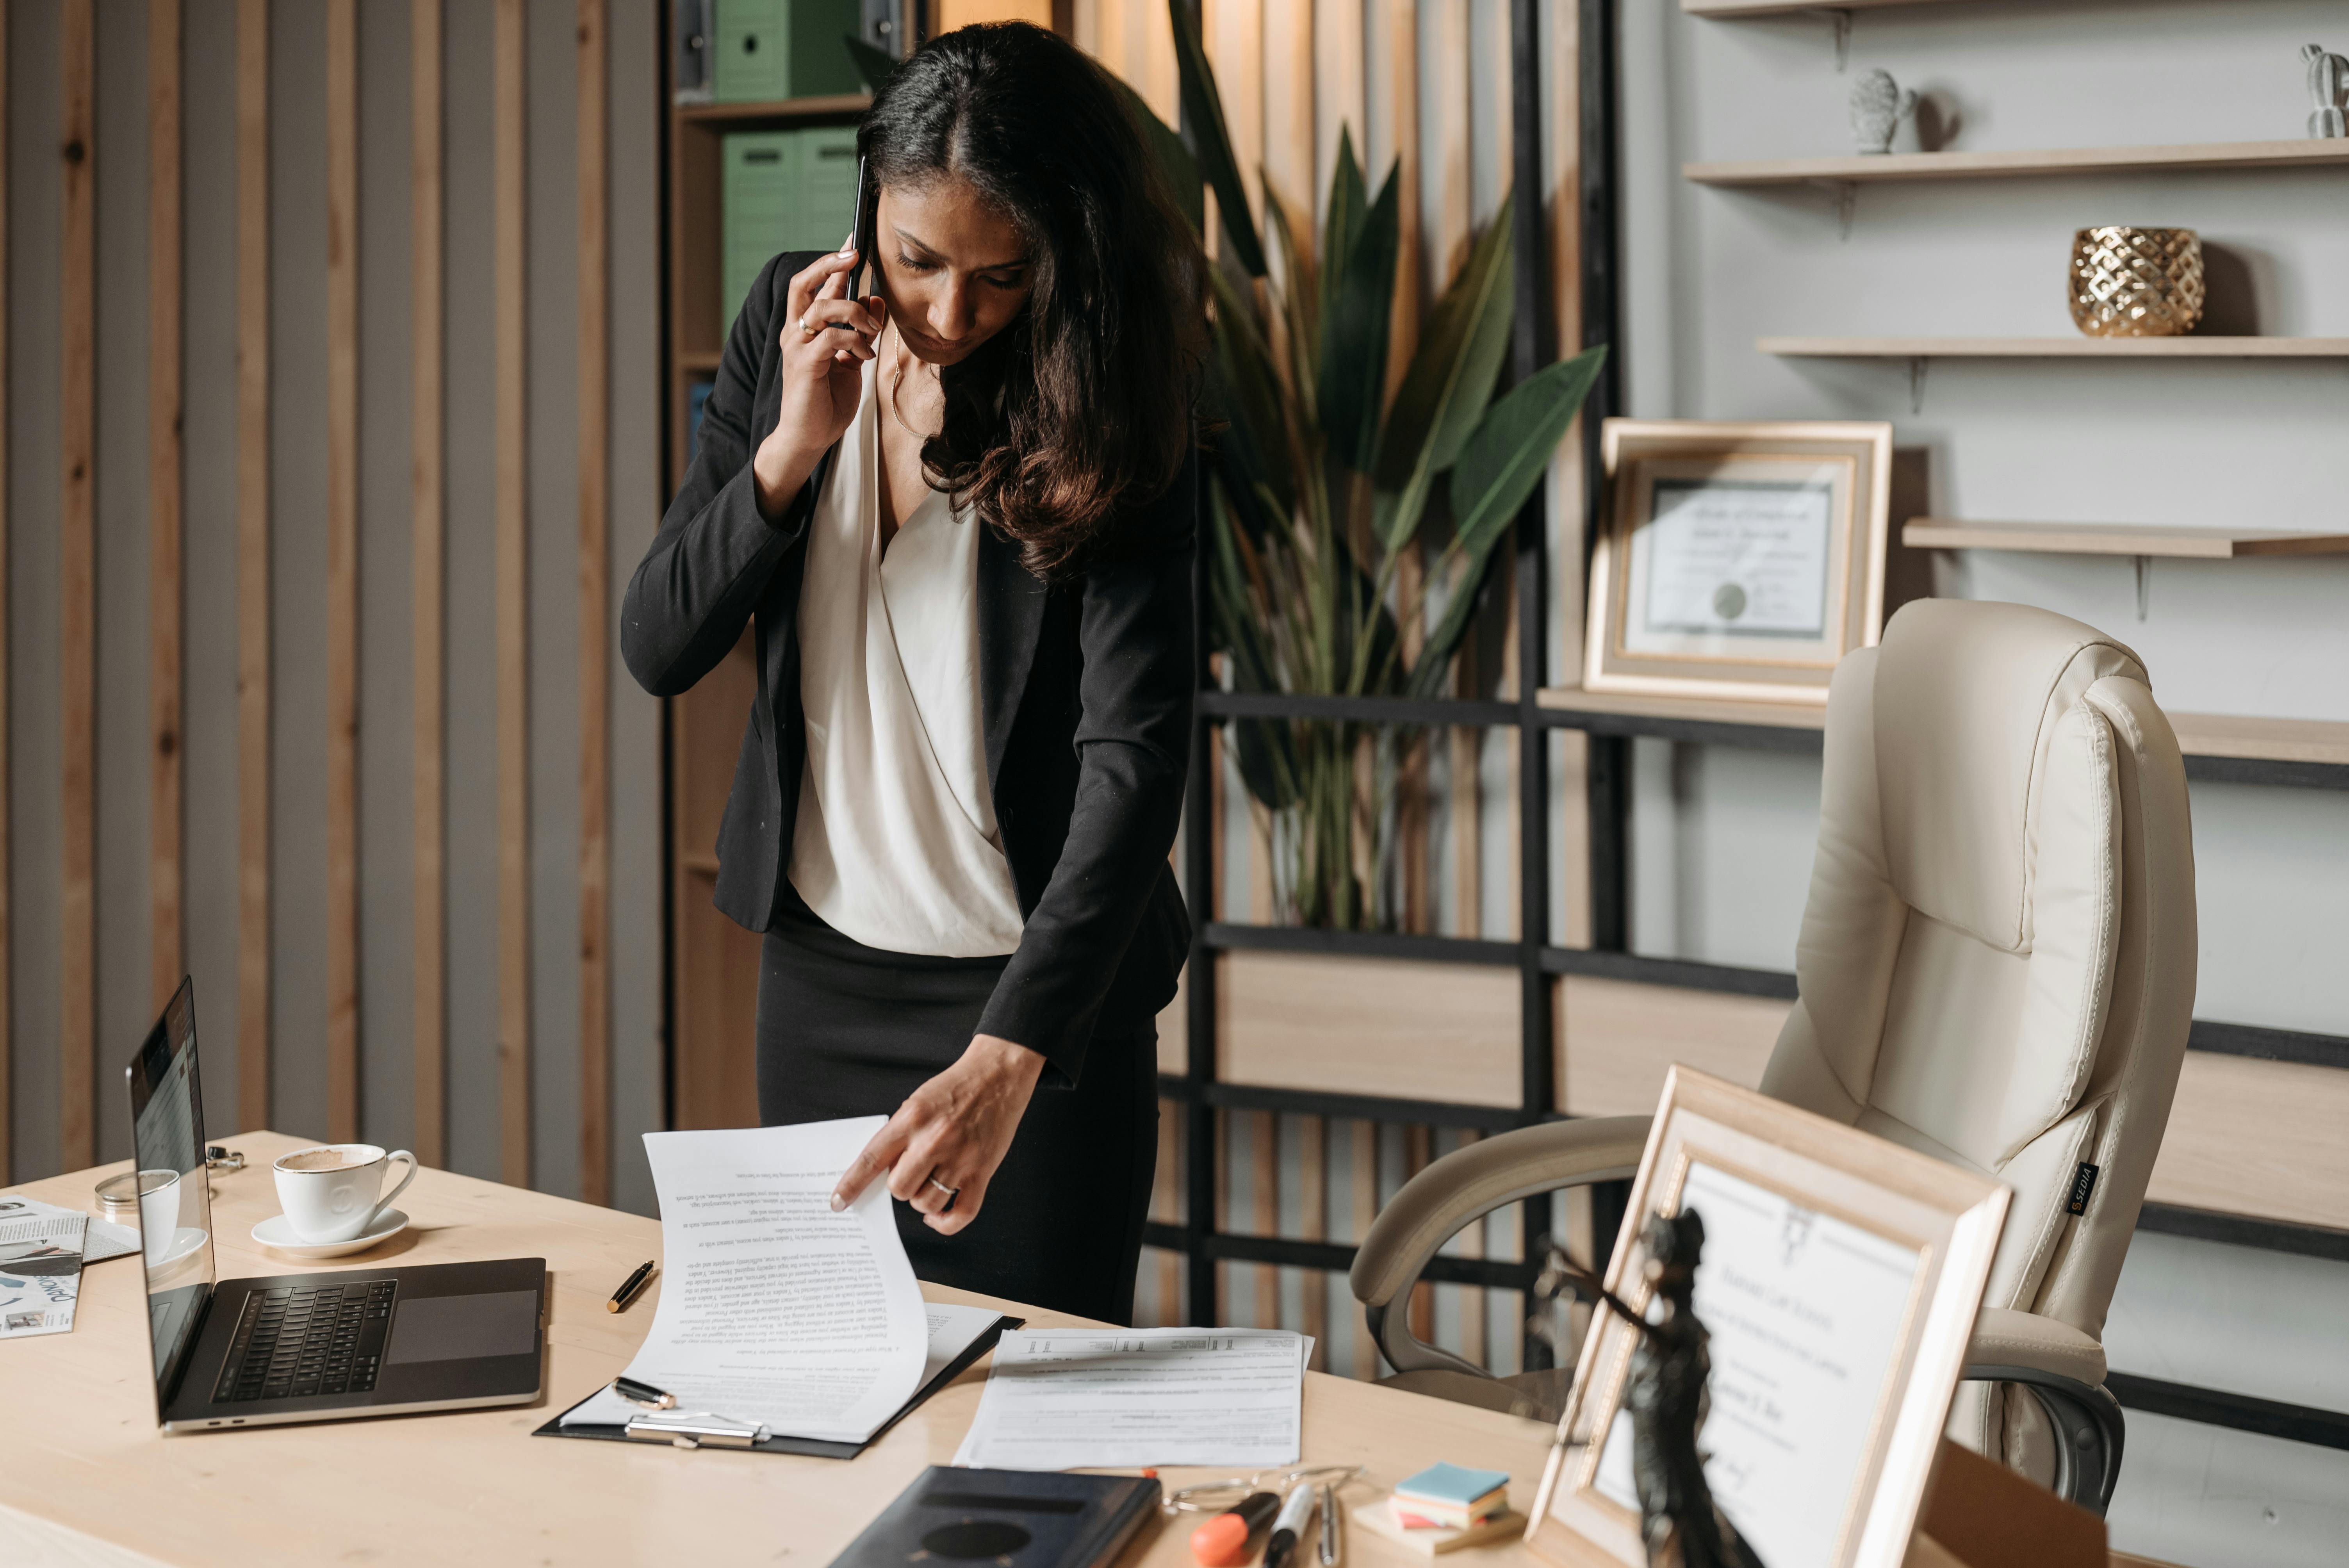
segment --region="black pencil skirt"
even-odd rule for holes
[[[1074,1088],[1038,1088],[977,1220],[951,1238],[930,1230],[909,1205],[894,1204],[899,1231],[917,1278],[1123,1325],[1131,1322],[1137,1264],[1156,1158],[1157,1112],[1154,1023],[1096,1035]],[[1006,963],[1006,958],[953,959],[891,953],[864,946],[825,924],[801,904],[764,937],[757,1021],[757,1078],[761,1126],[892,1113],[917,1087],[960,1057]]]

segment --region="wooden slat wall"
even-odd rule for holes
[[[412,926],[415,1151],[426,1164],[447,1163],[444,639],[444,501],[442,173],[442,0],[410,0],[411,593],[413,885]]]
[[[359,1128],[359,796],[358,372],[357,103],[356,0],[326,0],[327,328],[327,442],[326,1031],[327,1135],[336,1141],[356,1141]]]
[[[238,993],[239,998],[238,1125],[251,1130],[269,1126],[271,1103],[270,719],[269,144],[269,0],[238,0],[237,30],[238,594]]]
[[[94,0],[65,0],[61,15],[61,169],[62,194],[58,418],[61,440],[59,628],[62,789],[59,1040],[61,1154],[75,1165],[93,1163],[96,1150],[96,667],[95,380]]]
[[[137,0],[146,26],[145,70],[122,100],[101,64],[98,0],[59,0],[35,67],[55,86],[57,203],[16,236],[57,269],[57,369],[38,401],[57,415],[36,458],[57,463],[57,504],[25,520],[58,625],[32,668],[57,685],[57,728],[13,738],[8,718],[7,549],[0,549],[0,825],[7,822],[10,746],[58,785],[58,880],[11,903],[10,835],[0,831],[0,1180],[90,1162],[119,1108],[109,1064],[125,1043],[98,1037],[98,1000],[127,984],[160,1007],[187,972],[191,946],[223,972],[205,978],[212,1057],[236,1081],[213,1105],[212,1134],[268,1124],[275,1097],[325,1109],[315,1134],[411,1143],[429,1162],[449,1161],[448,775],[445,366],[444,0],[414,0],[389,15],[336,0],[272,38],[272,0],[189,12],[183,0]],[[642,867],[614,873],[616,840],[658,831],[641,806],[647,762],[612,756],[616,707],[636,699],[610,678],[614,483],[640,509],[657,434],[614,426],[615,326],[658,306],[640,269],[615,280],[614,239],[645,216],[649,121],[614,119],[610,72],[616,54],[637,98],[648,89],[654,0],[574,0],[578,99],[558,128],[526,121],[526,22],[547,6],[503,0],[460,16],[495,57],[462,62],[466,93],[494,92],[492,191],[467,188],[471,287],[494,316],[496,460],[464,479],[494,501],[499,934],[493,995],[498,1056],[467,1056],[471,1070],[494,1072],[500,1105],[473,1162],[529,1181],[533,1096],[529,841],[533,789],[563,800],[571,780],[532,777],[523,722],[531,673],[526,464],[547,433],[526,424],[528,136],[578,161],[576,444],[580,688],[580,1191],[601,1202],[638,1174],[614,1169],[615,1018],[630,1020],[632,1061],[652,1049],[642,961],[611,951],[616,901],[647,897]],[[129,795],[97,790],[101,708],[98,607],[135,584],[100,547],[96,487],[100,327],[117,315],[145,333],[143,446],[129,485],[144,480],[143,646],[124,649],[144,676]],[[10,915],[37,905],[41,938],[55,931],[58,1013],[41,1031],[39,1075],[58,1084],[57,1121],[16,1140],[9,1028]],[[323,492],[300,522],[313,543],[274,561],[274,455],[273,358],[298,381],[322,369]],[[323,845],[285,873],[323,879],[323,979],[274,975],[273,843],[288,831]],[[368,986],[411,983],[389,965],[413,958],[414,1130],[403,1125],[401,1088],[367,1104]],[[100,284],[98,181],[139,166],[144,125],[142,299]],[[378,819],[413,813],[411,948],[366,928],[373,853],[405,838]],[[288,732],[274,712],[273,662],[316,659],[324,678],[323,724]],[[100,846],[143,832],[144,892],[101,907]],[[307,95],[317,147],[273,147],[273,91]],[[377,450],[366,416],[407,397],[412,424],[406,452]],[[406,273],[363,226],[398,216],[403,182],[411,247]],[[409,669],[413,711],[375,698],[400,683],[374,666],[376,638]],[[191,397],[224,434],[191,465],[182,423]],[[405,528],[412,582],[370,580],[380,549]],[[284,1031],[289,1054],[272,1061],[273,1023],[304,1004],[320,1014]],[[409,632],[360,635],[400,593]],[[99,919],[137,934],[131,957],[98,946]],[[5,311],[0,311],[0,465],[6,452]],[[316,211],[324,230],[284,245],[285,219]],[[410,353],[365,351],[402,324],[412,329]],[[0,88],[16,10],[0,6]],[[110,162],[94,138],[128,120]],[[567,267],[570,235],[537,268]],[[384,132],[409,143],[386,164]],[[9,238],[0,183],[0,266]]]
[[[150,601],[150,849],[151,998],[159,1013],[184,974],[182,696],[183,603],[181,531],[182,302],[181,0],[149,0],[148,15],[149,70],[148,219]]]
[[[497,603],[500,1078],[502,1180],[527,1186],[531,1171],[531,1047],[529,827],[526,337],[526,0],[496,0],[493,63],[497,474],[496,484],[496,600]]]
[[[7,311],[0,308],[0,1179],[14,1172],[15,1078],[13,949],[12,763],[9,738],[11,711],[9,550],[4,545],[10,537],[9,488]],[[9,9],[0,5],[0,260],[7,256],[9,241],[7,168]],[[0,264],[0,279],[5,276],[5,264]]]
[[[581,994],[579,1027],[581,1194],[587,1202],[607,1202],[610,1191],[610,700],[608,619],[611,614],[608,495],[610,341],[607,181],[608,58],[605,0],[577,0],[579,266],[578,459],[579,669],[582,738],[579,865]]]

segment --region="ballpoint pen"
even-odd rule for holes
[[[607,1312],[617,1313],[626,1309],[648,1279],[655,1266],[655,1260],[648,1260],[629,1275],[615,1292],[606,1304]]]
[[[1321,1503],[1322,1511],[1319,1544],[1319,1560],[1323,1568],[1332,1568],[1340,1562],[1341,1552],[1338,1514],[1338,1483],[1333,1481],[1323,1484]]]
[[[655,1409],[675,1409],[678,1404],[675,1396],[650,1385],[622,1375],[614,1378],[610,1386],[613,1392],[628,1402]]]

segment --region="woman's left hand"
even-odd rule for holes
[[[970,1222],[982,1208],[988,1186],[1009,1149],[1045,1062],[1039,1053],[999,1037],[979,1034],[953,1066],[930,1079],[910,1095],[843,1174],[831,1201],[835,1212],[854,1202],[874,1178],[886,1171],[889,1193],[924,1214],[926,1224],[942,1234],[954,1234]]]

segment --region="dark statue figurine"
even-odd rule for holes
[[[1701,1216],[1692,1210],[1675,1216],[1655,1215],[1644,1231],[1644,1274],[1663,1310],[1653,1323],[1607,1290],[1602,1283],[1554,1250],[1549,1267],[1602,1301],[1640,1335],[1631,1360],[1624,1403],[1632,1419],[1634,1474],[1650,1568],[1764,1568],[1760,1559],[1714,1503],[1703,1473],[1697,1437],[1704,1417],[1710,1364],[1707,1330],[1692,1311],[1692,1297],[1705,1234]]]

